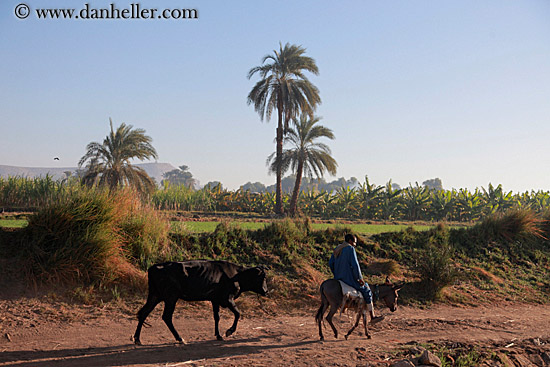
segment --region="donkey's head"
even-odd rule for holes
[[[395,285],[390,282],[388,276],[384,284],[379,286],[379,297],[392,312],[396,311],[398,307],[398,291],[402,288],[403,284],[399,285]]]

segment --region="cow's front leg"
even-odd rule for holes
[[[213,313],[215,324],[215,335],[218,341],[219,340],[223,340],[223,337],[220,335],[219,330],[219,322],[220,318],[219,313],[220,306],[218,303],[214,302],[212,302],[213,309]]]
[[[234,316],[234,320],[233,324],[226,332],[225,336],[227,337],[231,335],[236,331],[239,318],[240,318],[240,312],[237,307],[234,301],[235,300],[230,299],[228,305],[229,310],[233,312]]]

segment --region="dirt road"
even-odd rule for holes
[[[66,305],[61,308],[29,300],[0,300],[0,366],[229,366],[364,366],[387,365],[394,356],[391,352],[422,343],[436,343],[451,342],[469,345],[509,347],[531,340],[546,349],[550,340],[550,306],[516,305],[469,308],[456,308],[448,306],[437,306],[427,309],[401,307],[397,312],[381,311],[387,317],[383,322],[371,328],[373,339],[367,340],[357,329],[346,342],[342,337],[335,339],[325,327],[325,341],[320,343],[313,317],[316,310],[309,309],[299,313],[272,315],[257,312],[251,316],[244,313],[236,333],[224,341],[216,341],[213,336],[213,321],[208,306],[185,310],[180,305],[176,311],[174,324],[188,344],[174,345],[172,336],[160,318],[161,306],[148,318],[151,327],[143,329],[142,338],[143,346],[134,346],[130,340],[136,325],[135,318],[121,312],[93,307],[82,307],[75,309]],[[351,324],[351,318],[341,314],[336,320],[342,336]],[[231,325],[231,314],[223,312],[220,326],[224,330]]]

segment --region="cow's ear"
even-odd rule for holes
[[[256,269],[258,269],[259,273],[260,274],[261,274],[265,275],[268,269],[269,268],[264,265],[259,265],[261,266],[257,266]]]

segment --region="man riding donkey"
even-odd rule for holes
[[[351,234],[346,234],[344,242],[336,247],[333,252],[329,261],[329,266],[336,280],[340,280],[352,287],[361,293],[369,311],[371,319],[371,323],[376,323],[383,320],[385,316],[375,316],[372,298],[372,293],[370,287],[363,279],[355,248],[357,244],[357,238]]]

